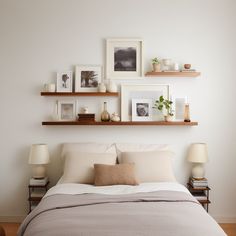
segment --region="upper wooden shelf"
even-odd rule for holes
[[[199,72],[173,72],[169,71],[171,72],[147,72],[145,75],[145,76],[150,77],[195,77],[200,76],[201,73]]]
[[[43,124],[41,125],[80,125],[103,126],[139,126],[137,125],[142,126],[197,126],[198,124],[198,122],[184,122],[174,121],[170,122],[162,121],[129,121],[111,122],[99,122],[73,121],[45,121],[41,123]]]
[[[66,92],[41,92],[41,96],[119,96],[119,93],[117,92],[104,92],[106,93],[98,92],[68,92],[70,93]]]

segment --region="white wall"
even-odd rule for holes
[[[235,89],[236,82],[234,69],[236,52],[235,45],[235,14],[236,5],[234,0],[181,0],[177,1],[165,0],[121,0],[117,1],[113,0],[43,0],[39,1],[33,0],[0,0],[0,105],[1,109],[0,124],[1,155],[0,178],[0,220],[16,220],[27,213],[27,186],[30,174],[30,169],[27,163],[29,148],[32,143],[43,142],[48,143],[53,158],[48,168],[51,184],[55,184],[61,173],[58,145],[63,142],[82,142],[80,141],[167,143],[171,143],[176,154],[174,166],[177,177],[180,182],[186,183],[191,166],[185,161],[187,148],[189,143],[199,141],[208,143],[210,160],[206,166],[208,179],[212,188],[211,197],[210,213],[220,221],[236,221],[235,152],[236,154],[235,135],[236,127],[234,121],[235,109],[233,93]],[[108,37],[142,37],[145,41],[145,70],[149,70],[149,59],[155,56],[171,58],[181,63],[190,62],[202,72],[202,76],[195,79],[189,78],[174,78],[144,79],[143,82],[154,83],[169,83],[175,96],[189,96],[191,103],[191,111],[192,119],[199,121],[199,127],[59,127],[41,126],[41,121],[47,118],[52,112],[52,105],[55,99],[39,96],[43,83],[55,80],[55,72],[59,70],[73,69],[75,64],[104,64],[105,58],[105,45],[103,40]],[[104,99],[90,98],[90,102],[100,105]],[[118,108],[110,106],[116,103],[116,98],[113,98],[109,108],[111,112]],[[81,103],[86,104],[88,100],[81,98]]]

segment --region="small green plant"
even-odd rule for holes
[[[160,95],[159,100],[156,100],[153,108],[160,110],[164,115],[164,108],[166,111],[167,115],[173,116],[174,115],[173,113],[172,106],[173,102],[167,99],[163,99],[165,98],[162,96],[161,97]]]
[[[160,64],[160,60],[156,57],[152,59],[152,64]]]

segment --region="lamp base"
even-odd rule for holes
[[[195,163],[192,169],[192,177],[196,179],[200,179],[199,180],[204,178],[205,174],[205,172],[204,167],[202,163]]]
[[[46,174],[46,169],[45,165],[33,165],[32,170],[32,177],[35,179],[41,179],[45,178]]]

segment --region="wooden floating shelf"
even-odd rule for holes
[[[201,73],[199,72],[147,72],[145,75],[145,76],[150,77],[196,77],[201,75]]]
[[[45,121],[41,123],[43,124],[41,125],[54,125],[52,126],[59,125],[81,125],[100,126],[143,126],[197,126],[198,124],[198,122],[184,122],[174,121],[170,122],[162,121],[148,121],[144,122],[140,121],[130,121],[112,122],[96,122],[68,121]]]
[[[102,97],[109,96],[119,96],[119,93],[117,92],[104,92],[106,93],[98,92],[69,92],[71,93],[63,92],[41,92],[41,96],[104,96]]]

